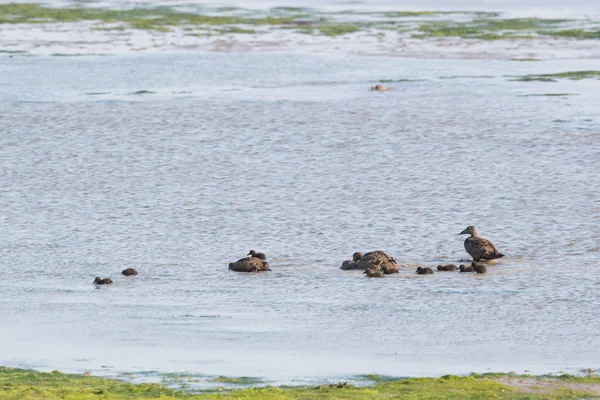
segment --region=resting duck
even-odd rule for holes
[[[96,277],[94,282],[92,283],[100,285],[108,284],[112,284],[113,282],[110,278],[106,278],[102,279],[100,277]]]
[[[368,269],[363,273],[365,274],[369,277],[381,278],[384,277],[384,272],[374,269]]]
[[[122,273],[123,275],[128,276],[134,275],[138,275],[138,272],[133,268],[128,268],[122,271]]]
[[[474,226],[469,226],[458,235],[467,234],[471,235],[465,240],[464,245],[465,249],[469,255],[471,255],[474,261],[489,260],[500,258],[504,256],[504,254],[500,253],[490,241],[486,239],[478,237],[478,233]]]
[[[459,272],[474,272],[474,267],[472,266],[468,266],[468,267],[464,265],[460,265],[459,268]]]
[[[372,251],[374,252],[369,252],[363,255],[360,253],[354,253],[353,258],[357,264],[357,269],[365,270],[370,269],[382,269],[381,265],[384,264],[389,265],[388,269],[393,265],[397,265],[395,259],[382,251]]]
[[[240,259],[236,262],[229,263],[229,269],[238,272],[254,272],[271,271],[269,264],[265,261],[259,258],[255,257],[249,257]]]
[[[426,268],[418,267],[416,271],[417,274],[432,274],[434,273],[432,269],[427,267]]]
[[[477,273],[479,274],[483,274],[487,272],[487,269],[485,265],[476,263],[475,265],[472,265],[473,270]]]
[[[437,268],[438,271],[455,271],[458,269],[456,265],[452,264],[448,264],[444,265],[439,265]]]
[[[371,86],[371,90],[374,91],[385,91],[389,90],[388,88],[380,84],[375,85]]]
[[[258,253],[254,251],[256,250],[250,250],[250,251],[247,255],[263,260],[266,260],[266,257],[264,253]]]

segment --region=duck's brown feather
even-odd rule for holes
[[[482,260],[490,260],[499,258],[504,256],[503,254],[499,253],[495,246],[488,240],[483,238],[477,237],[470,237],[465,240],[464,245],[465,249],[468,254],[472,256],[473,260],[477,261]]]
[[[238,272],[253,272],[270,271],[270,268],[267,262],[258,258],[254,257],[246,257],[248,258],[243,258],[235,262],[229,264],[229,269]]]

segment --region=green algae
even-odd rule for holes
[[[200,394],[168,388],[158,384],[136,384],[84,375],[71,375],[58,372],[44,373],[27,370],[0,367],[0,399],[35,399],[40,398],[55,399],[154,399],[166,397],[192,399],[287,399],[380,399],[399,398],[411,400],[426,399],[485,399],[494,398],[502,400],[523,399],[535,400],[542,399],[590,398],[594,394],[573,384],[584,383],[589,390],[598,390],[600,386],[600,379],[592,376],[582,377],[567,375],[538,377],[527,375],[495,374],[475,374],[464,377],[449,375],[438,378],[397,378],[375,375],[365,375],[365,379],[375,383],[371,386],[353,386],[344,382],[310,387],[271,387],[205,391]],[[533,380],[533,384],[526,387],[510,384],[513,378],[527,378]],[[169,378],[187,382],[188,376],[169,375]],[[223,377],[221,382],[238,383],[233,381],[242,378],[229,378]]]
[[[540,59],[536,58],[512,58],[511,61],[526,62],[534,62],[541,61]]]
[[[244,385],[252,385],[264,383],[264,382],[261,378],[251,377],[232,377],[220,376],[211,380],[213,381],[211,382],[228,383]]]
[[[600,39],[600,30],[591,31],[579,29],[568,29],[570,30],[548,31],[539,31],[538,33],[542,35],[558,37],[572,38],[579,39]]]
[[[531,94],[517,95],[520,97],[556,97],[575,96],[579,94],[569,93],[543,93],[541,94]]]
[[[600,38],[600,32],[596,27],[587,29],[594,21],[584,20],[581,29],[567,29],[569,23],[583,21],[560,19],[517,18],[501,18],[499,13],[490,12],[446,11],[427,10],[423,11],[388,11],[368,12],[356,11],[322,12],[306,7],[273,7],[260,12],[236,7],[220,7],[209,9],[204,7],[138,6],[131,8],[112,9],[93,7],[86,7],[83,3],[61,8],[50,7],[35,3],[9,3],[0,5],[0,24],[41,24],[95,21],[101,24],[118,24],[118,26],[93,26],[92,30],[121,31],[132,29],[168,32],[179,26],[189,29],[193,27],[219,27],[207,35],[248,34],[261,33],[249,27],[272,27],[295,30],[300,33],[313,34],[335,37],[372,29],[393,31],[420,39],[452,37],[485,40],[497,40],[532,39],[548,37],[563,37],[592,40]],[[441,17],[453,18],[455,14],[468,21],[437,20]],[[209,14],[201,13],[209,10]]]
[[[543,36],[552,36],[561,31],[554,31],[560,28],[563,24],[571,22],[573,20],[559,19],[517,18],[502,19],[478,18],[472,21],[466,22],[442,21],[431,23],[421,25],[418,29],[421,33],[412,36],[416,38],[443,37],[457,37],[471,39],[492,40],[515,39],[532,39]]]
[[[515,77],[512,77],[511,81],[520,81],[527,82],[531,81],[546,82],[555,82],[559,79],[579,80],[586,79],[600,79],[600,71],[589,70],[591,71],[573,71],[557,73],[549,74],[533,74]]]

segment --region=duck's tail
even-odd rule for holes
[[[504,257],[504,254],[501,253],[496,251],[491,259],[496,259]]]

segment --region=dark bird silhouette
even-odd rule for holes
[[[127,276],[138,275],[138,272],[133,268],[128,268],[122,271],[123,276],[124,275]]]
[[[464,245],[465,249],[469,255],[471,255],[474,261],[489,260],[500,258],[504,256],[504,254],[500,253],[492,243],[486,239],[478,237],[478,233],[474,226],[469,226],[458,235],[467,234],[471,235],[465,240]]]
[[[437,268],[438,271],[455,271],[458,269],[456,265],[452,264],[448,264],[444,265],[439,265]]]
[[[365,274],[369,277],[381,278],[384,277],[384,272],[376,269],[368,269],[364,271],[364,275]]]
[[[258,258],[262,260],[266,260],[266,257],[264,253],[258,253],[254,251],[256,250],[250,250],[250,252],[246,255],[248,255],[252,257]]]
[[[229,263],[229,269],[238,272],[254,272],[271,271],[269,264],[265,261],[259,258],[255,257],[249,257],[240,259],[236,262]]]
[[[468,266],[468,267],[464,265],[460,265],[459,270],[459,272],[474,272],[474,267],[472,266]]]
[[[418,267],[416,271],[417,274],[432,274],[434,273],[432,269],[427,267],[426,268]]]
[[[101,285],[108,284],[112,284],[113,282],[110,278],[106,278],[102,279],[100,277],[96,277],[94,282],[92,283]]]

